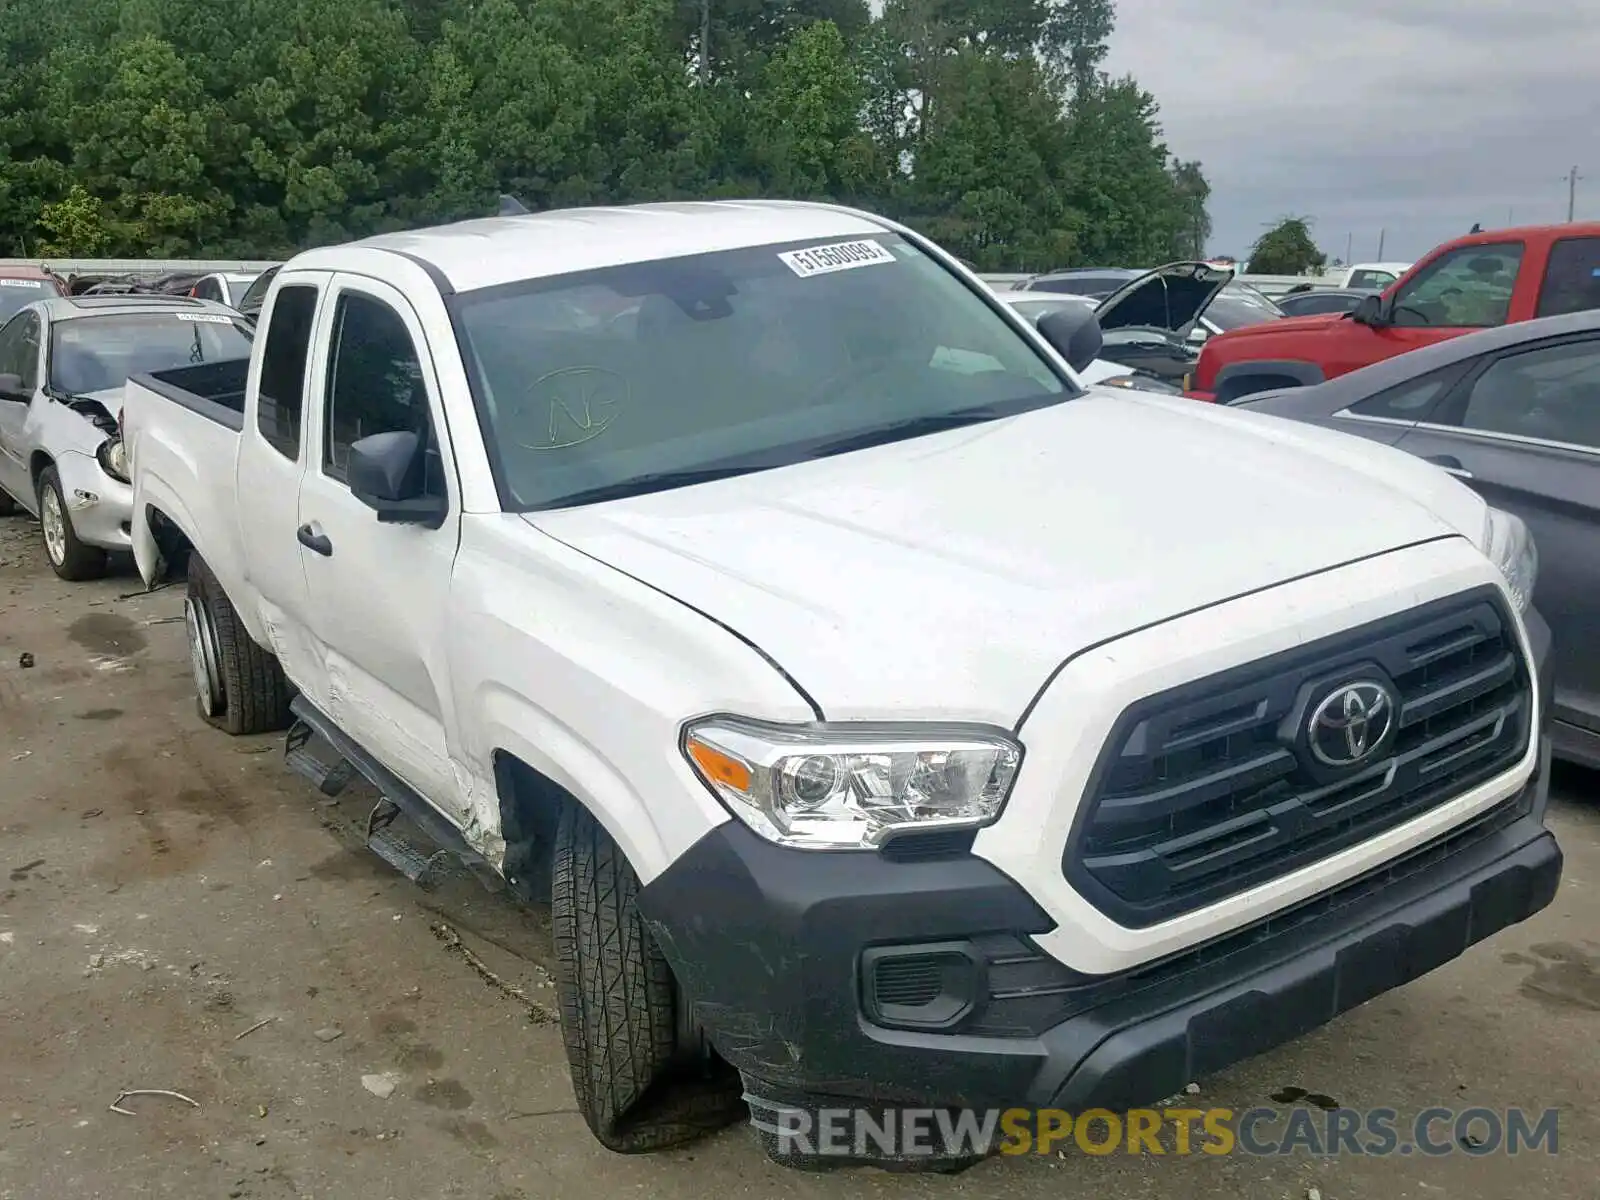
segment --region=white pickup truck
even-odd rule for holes
[[[371,819],[373,848],[424,883],[448,853],[553,911],[563,1029],[580,1110],[600,1142],[622,1152],[670,1146],[749,1111],[769,1151],[785,1162],[813,1161],[781,1135],[825,1107],[875,1105],[1114,1107],[1152,1101],[1422,974],[1550,903],[1563,860],[1546,827],[1545,625],[1527,606],[1537,560],[1524,528],[1427,463],[1359,439],[1176,398],[1081,387],[1073,370],[1100,347],[1093,312],[1053,314],[1034,329],[938,247],[889,220],[822,204],[735,202],[581,210],[482,220],[304,252],[273,280],[249,363],[133,378],[124,401],[136,558],[148,584],[186,572],[195,683],[203,716],[233,734],[287,727],[290,761],[332,793],[359,771],[385,796]]]

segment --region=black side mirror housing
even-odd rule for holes
[[[0,400],[8,400],[16,402],[27,402],[31,400],[31,396],[25,388],[21,377],[15,374],[7,373],[0,375]]]
[[[1388,323],[1382,297],[1378,294],[1369,294],[1361,298],[1349,315],[1352,321],[1377,329]]]
[[[417,433],[406,431],[389,431],[361,438],[351,444],[347,463],[347,482],[354,497],[375,511],[380,522],[421,525],[431,528],[440,527],[448,510],[446,498],[425,494],[426,447]]]
[[[1074,371],[1083,371],[1099,357],[1103,344],[1103,335],[1095,310],[1086,306],[1075,305],[1044,314],[1035,327],[1051,346],[1065,358]]]

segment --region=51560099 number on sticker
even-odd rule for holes
[[[778,257],[797,275],[802,277],[895,262],[894,254],[874,240],[856,240],[779,253]]]

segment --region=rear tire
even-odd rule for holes
[[[565,804],[556,832],[552,895],[552,920],[557,961],[562,1033],[579,1110],[597,1140],[613,1152],[633,1154],[662,1150],[693,1142],[747,1116],[738,1075],[707,1049],[699,1054],[680,1027],[680,996],[670,968],[637,909],[638,878],[618,846],[587,810],[570,801]]]
[[[185,620],[199,713],[204,720],[232,735],[256,734],[286,728],[291,720],[289,705],[294,692],[275,656],[252,641],[230,600],[203,559],[191,552],[188,563]]]
[[[101,578],[106,574],[108,559],[107,550],[80,542],[74,529],[57,470],[53,465],[45,468],[38,478],[38,499],[43,540],[48,560],[57,576],[69,582],[87,581]]]

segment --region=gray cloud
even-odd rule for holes
[[[1133,74],[1159,100],[1168,143],[1176,154],[1202,160],[1213,188],[1214,251],[1243,254],[1265,226],[1284,214],[1309,215],[1323,250],[1342,258],[1351,234],[1356,259],[1374,258],[1384,228],[1386,259],[1413,259],[1479,221],[1486,227],[1564,220],[1567,169],[1579,164],[1577,216],[1600,220],[1600,85],[1594,73],[1596,14],[1588,4],[1561,0],[1122,0],[1108,68]]]

